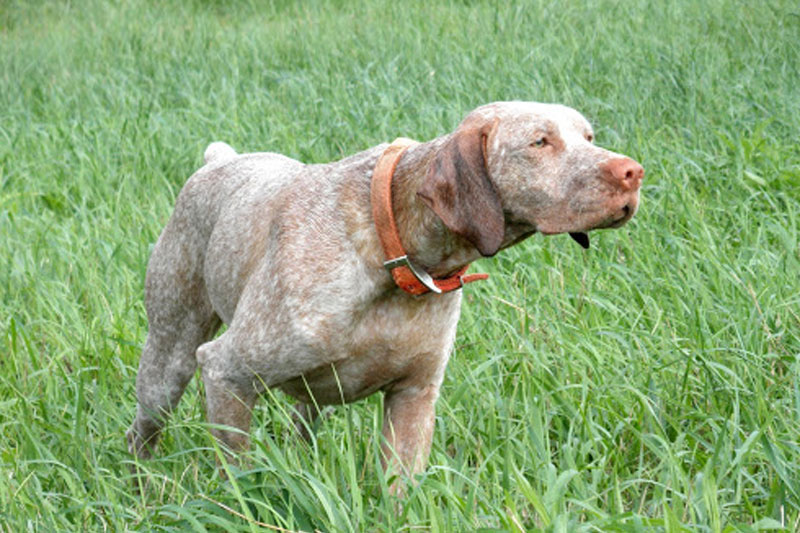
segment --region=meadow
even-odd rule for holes
[[[800,9],[795,2],[602,0],[550,2],[323,0],[53,1],[1,0],[0,5],[0,532],[47,531],[622,531],[705,532],[800,531]],[[592,248],[585,252],[566,236],[534,236],[523,244],[472,265],[492,278],[467,288],[457,342],[440,398],[430,466],[401,507],[389,495],[379,464],[381,396],[332,410],[307,444],[292,430],[290,398],[272,392],[257,404],[247,465],[221,478],[216,469],[217,449],[203,417],[202,384],[194,379],[166,431],[159,457],[140,465],[147,483],[135,491],[123,435],[135,412],[135,375],[147,328],[142,288],[149,253],[184,182],[200,164],[207,143],[222,139],[240,151],[277,151],[310,163],[331,161],[401,135],[423,140],[451,132],[468,110],[494,100],[561,102],[581,110],[594,124],[598,144],[638,159],[647,170],[638,216],[621,230],[592,233]]]

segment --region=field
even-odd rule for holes
[[[526,2],[388,0],[322,1],[0,1],[0,531],[387,531],[800,531],[800,8],[790,0],[755,4],[729,0]],[[332,410],[308,445],[291,429],[291,400],[275,392],[258,403],[247,466],[224,479],[216,471],[217,450],[203,418],[202,385],[194,379],[167,430],[159,457],[140,466],[148,477],[144,491],[135,492],[123,435],[135,412],[134,380],[147,325],[142,299],[147,258],[185,179],[200,165],[206,144],[222,139],[241,151],[277,151],[307,162],[327,162],[402,135],[425,140],[447,133],[474,107],[497,99],[561,102],[581,110],[594,124],[598,144],[635,157],[647,169],[639,214],[623,229],[592,234],[593,247],[586,252],[565,236],[533,236],[523,244],[472,266],[492,278],[468,287],[455,350],[442,391],[430,466],[401,507],[390,497],[379,464],[380,396]]]

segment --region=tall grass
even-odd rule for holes
[[[257,531],[281,529],[313,531],[719,531],[800,530],[800,149],[800,9],[792,2],[685,1],[496,2],[464,1],[159,2],[143,0],[59,2],[5,0],[0,6],[0,531],[129,530]],[[202,416],[201,384],[193,382],[167,430],[160,457],[141,465],[146,481],[136,492],[122,435],[133,415],[135,371],[146,328],[141,289],[148,255],[184,180],[198,167],[206,144],[223,139],[240,151],[275,150],[308,162],[329,161],[401,135],[426,139],[451,131],[468,109],[500,99],[558,101],[581,109],[595,124],[599,144],[634,156],[648,169],[640,214],[622,230],[593,234],[593,248],[585,253],[565,237],[538,237],[473,267],[493,274],[489,282],[469,286],[455,351],[440,399],[431,465],[401,508],[388,496],[379,458],[380,397],[337,408],[319,424],[309,445],[291,430],[291,401],[276,392],[259,403],[253,426],[254,444],[245,467],[217,475],[216,451]]]

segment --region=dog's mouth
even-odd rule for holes
[[[578,243],[582,248],[586,249],[590,249],[590,240],[588,234],[584,232],[569,232],[570,237]]]
[[[590,239],[588,233],[584,232],[569,232],[570,237],[584,249],[590,249]],[[608,229],[619,228],[627,222],[629,218],[627,214],[619,218],[610,220],[592,229]]]
[[[627,223],[632,218],[635,208],[633,208],[629,205],[625,205],[621,210],[619,216],[609,219],[590,229],[615,229],[620,227]],[[569,232],[570,237],[578,243],[583,249],[590,249],[590,240],[588,234],[585,232]]]

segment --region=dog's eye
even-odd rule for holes
[[[591,143],[594,139],[594,136],[591,134],[587,134],[586,136],[586,140]]]
[[[545,145],[546,143],[546,138],[542,137],[535,140],[530,146],[535,147],[541,147]]]

